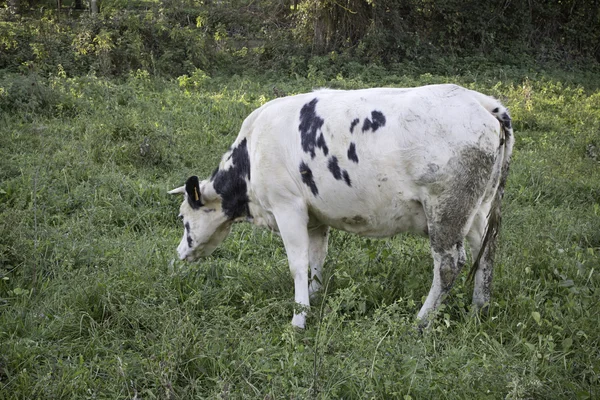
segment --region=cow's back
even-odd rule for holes
[[[312,220],[345,230],[371,236],[389,236],[405,230],[426,232],[426,223],[422,202],[433,201],[450,189],[466,158],[479,158],[483,168],[491,168],[499,142],[500,125],[493,115],[483,107],[471,91],[454,85],[433,85],[409,89],[370,89],[351,91],[324,90],[275,100],[255,111],[247,120],[240,136],[248,137],[251,169],[251,199],[267,211],[274,201],[302,198],[307,203]]]

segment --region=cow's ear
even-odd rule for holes
[[[199,209],[203,204],[201,200],[201,195],[199,183],[199,180],[197,176],[192,176],[187,179],[185,186],[185,191],[187,195],[187,200],[190,205],[193,209]]]

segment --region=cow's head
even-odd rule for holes
[[[201,257],[205,257],[211,254],[220,243],[225,239],[229,232],[233,221],[225,215],[222,209],[222,201],[209,180],[200,182],[197,176],[191,176],[184,185],[169,192],[171,194],[184,194],[184,200],[180,207],[180,212],[179,216],[182,220],[184,227],[184,232],[182,240],[177,249],[180,260],[193,261]]]

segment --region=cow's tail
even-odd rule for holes
[[[497,100],[491,97],[476,92],[472,92],[482,106],[488,110],[500,122],[500,145],[498,149],[498,153],[497,164],[494,169],[500,171],[498,184],[487,219],[487,225],[480,249],[474,261],[468,276],[467,280],[471,281],[479,267],[481,258],[487,250],[492,257],[494,256],[497,236],[499,232],[501,221],[501,203],[504,193],[505,186],[508,175],[510,162],[514,143],[514,136],[512,126],[512,121],[507,109]]]

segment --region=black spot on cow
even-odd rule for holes
[[[190,229],[190,224],[186,222],[184,225],[186,232],[186,237],[188,245],[188,247],[192,247],[193,241],[190,235],[191,227]]]
[[[342,173],[343,178],[346,184],[351,187],[351,180],[347,171],[348,170],[343,170]]]
[[[434,184],[440,180],[440,176],[439,169],[440,171],[440,166],[434,163],[429,163],[427,166],[427,171],[423,175],[418,178],[417,183],[424,185],[430,185]]]
[[[365,118],[362,128],[362,132],[365,132],[369,130],[376,131],[381,127],[385,126],[386,122],[385,116],[379,111],[374,110],[371,114],[371,119]]]
[[[304,152],[310,154],[313,160],[316,154],[315,148],[321,148],[326,156],[328,153],[328,149],[321,131],[324,121],[323,119],[316,114],[316,105],[319,99],[315,98],[301,108],[299,129],[301,136],[301,144]],[[320,134],[317,140],[317,133],[321,133]]]
[[[233,148],[232,156],[234,167],[237,173],[243,178],[250,180],[250,163],[249,156],[247,148],[247,140],[245,137],[234,150]]]
[[[250,162],[247,147],[247,140],[244,138],[232,151],[230,155],[232,162],[232,166],[226,170],[221,170],[217,169],[211,178],[215,191],[222,197],[222,207],[223,211],[230,220],[243,216],[250,216],[249,207],[249,201],[246,180],[250,181]]]
[[[323,134],[324,133],[321,133],[317,141],[317,147],[321,148],[322,149],[325,156],[329,155],[328,154],[328,148],[325,141]]]
[[[347,152],[348,159],[356,163],[360,162],[357,156],[355,143],[353,142],[351,142]]]
[[[329,158],[328,168],[336,180],[340,180],[342,179],[342,175],[341,170],[339,166],[337,157],[333,156]]]
[[[355,118],[351,123],[350,128],[350,132],[353,133],[354,129],[356,126],[360,121],[358,118]]]
[[[333,156],[329,158],[328,167],[333,176],[336,180],[344,180],[348,186],[351,186],[351,181],[348,173],[346,170],[342,170],[339,165],[337,157]]]
[[[303,162],[300,163],[299,169],[301,176],[303,182],[310,188],[312,193],[316,196],[318,193],[318,189],[314,180],[312,172],[310,168]]]

